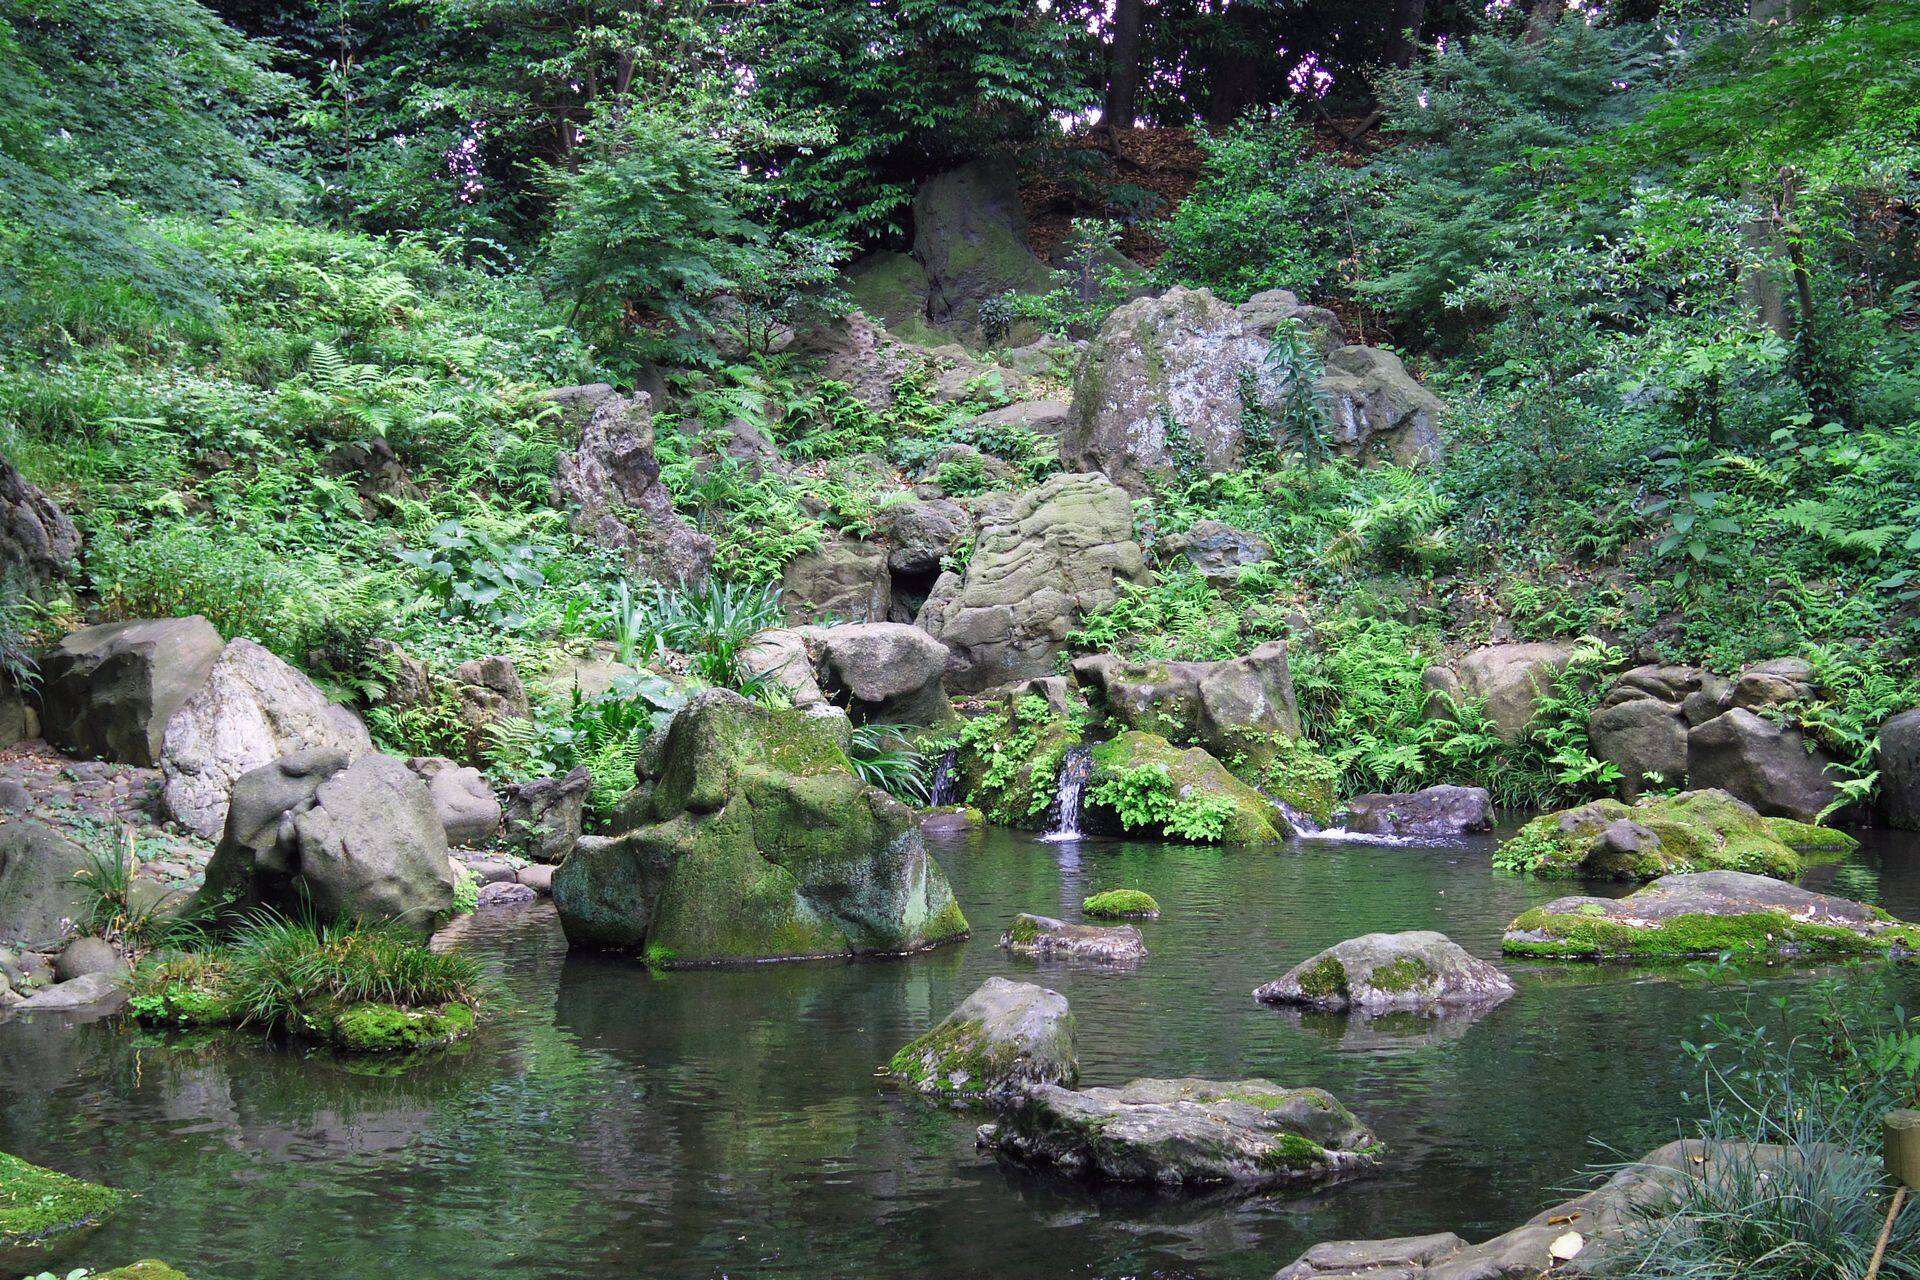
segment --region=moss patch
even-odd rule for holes
[[[183,1273],[162,1261],[150,1259],[95,1275],[94,1280],[191,1280]]]
[[[1625,924],[1599,913],[1553,913],[1538,907],[1515,918],[1501,947],[1506,954],[1548,958],[1689,958],[1731,953],[1737,956],[1790,955],[1831,956],[1883,954],[1920,949],[1920,926],[1905,925],[1876,910],[1876,918],[1887,926],[1865,936],[1845,927],[1798,921],[1781,912],[1763,911],[1736,915],[1686,914],[1646,927]],[[1519,938],[1515,934],[1545,935]]]
[[[1277,843],[1285,838],[1275,807],[1267,798],[1232,774],[1219,760],[1201,748],[1178,748],[1156,735],[1131,730],[1095,748],[1088,792],[1088,817],[1109,830],[1146,830],[1169,838],[1185,831],[1217,831],[1218,843],[1238,845]],[[1103,791],[1110,797],[1118,795],[1126,779],[1144,768],[1160,770],[1166,777],[1166,804],[1153,811],[1123,813],[1101,799]],[[1143,803],[1135,796],[1135,809]]]
[[[438,1009],[406,1009],[386,1004],[366,1003],[350,1006],[328,1019],[315,1024],[323,1039],[351,1052],[392,1052],[441,1046],[463,1038],[473,1031],[477,1019],[471,1006],[455,1002]]]
[[[1381,991],[1398,994],[1414,991],[1432,985],[1437,975],[1431,966],[1418,956],[1403,956],[1386,964],[1374,968],[1366,977],[1367,984]]]
[[[117,1210],[125,1200],[125,1193],[37,1166],[10,1155],[0,1152],[0,1245],[14,1245],[36,1241],[98,1222]]]
[[[1321,1000],[1346,1000],[1349,996],[1349,984],[1345,967],[1339,959],[1329,955],[1300,974],[1299,981],[1302,994],[1310,999]]]
[[[1764,817],[1723,791],[1703,790],[1644,800],[1632,806],[1613,800],[1601,800],[1535,818],[1501,847],[1494,860],[1497,869],[1551,878],[1592,877],[1645,881],[1676,873],[1728,870],[1792,879],[1805,868],[1804,853],[1844,853],[1858,843],[1844,833],[1800,823]]]
[[[1156,901],[1146,892],[1134,889],[1116,889],[1095,894],[1083,900],[1083,911],[1089,916],[1101,919],[1158,918],[1161,912]]]

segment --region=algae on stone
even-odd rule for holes
[[[1133,889],[1114,889],[1095,894],[1083,900],[1082,909],[1088,916],[1099,919],[1157,919],[1161,914],[1157,901],[1144,891]]]
[[[990,978],[942,1022],[901,1049],[889,1062],[887,1072],[925,1094],[956,1103],[978,1102],[1008,1096],[1035,1084],[1077,1084],[1079,1071],[1074,1040],[1074,1020],[1065,999],[1055,991],[996,977]]]
[[[1757,873],[1790,880],[1802,871],[1809,855],[1843,854],[1858,843],[1843,832],[1765,816],[1722,790],[1699,790],[1627,804],[1607,798],[1533,819],[1496,854],[1496,867],[1552,878],[1581,877],[1650,880],[1662,875],[1721,870]]]
[[[77,1179],[0,1152],[0,1247],[34,1242],[101,1221],[119,1208],[126,1198],[124,1192]]]
[[[1095,748],[1088,792],[1087,820],[1094,829],[1115,833],[1142,829],[1158,834],[1179,836],[1184,826],[1179,806],[1207,807],[1208,828],[1219,830],[1218,843],[1239,845],[1282,842],[1291,831],[1283,814],[1272,801],[1234,776],[1221,762],[1201,748],[1178,748],[1154,734],[1131,730]],[[1126,814],[1107,801],[1117,793],[1112,784],[1145,766],[1162,771],[1167,779],[1165,803],[1152,806],[1153,812]]]

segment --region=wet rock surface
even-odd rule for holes
[[[1494,965],[1476,958],[1442,934],[1431,930],[1399,933],[1373,933],[1346,940],[1315,955],[1253,993],[1263,1003],[1297,1005],[1337,1011],[1430,1010],[1497,1003],[1514,995],[1513,982]]]

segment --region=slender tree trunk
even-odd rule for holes
[[[1410,66],[1417,51],[1425,18],[1426,0],[1395,0],[1392,17],[1393,27],[1389,34],[1389,61],[1396,67],[1404,69]]]
[[[1113,36],[1110,48],[1110,70],[1101,126],[1110,132],[1132,128],[1137,116],[1137,100],[1142,58],[1142,35],[1145,0],[1117,0],[1114,16]]]
[[[1525,44],[1534,45],[1545,41],[1559,21],[1566,8],[1565,0],[1536,0],[1528,16],[1523,38]]]

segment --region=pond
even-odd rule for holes
[[[568,954],[547,908],[477,918],[468,943],[487,958],[512,1008],[471,1046],[395,1075],[227,1033],[158,1035],[113,1019],[74,1027],[54,1017],[0,1023],[0,1150],[140,1193],[130,1209],[94,1233],[31,1259],[52,1270],[162,1256],[201,1280],[289,1277],[935,1277],[944,1280],[1131,1276],[1266,1278],[1316,1240],[1457,1230],[1474,1240],[1507,1228],[1578,1183],[1584,1169],[1672,1138],[1694,1075],[1678,1047],[1708,1012],[1807,989],[1836,970],[1766,966],[1715,979],[1702,971],[1514,963],[1519,996],[1473,1022],[1292,1015],[1256,1004],[1249,991],[1327,944],[1367,931],[1436,928],[1489,958],[1509,917],[1572,888],[1491,875],[1492,838],[1444,850],[1306,840],[1279,850],[1226,852],[1124,841],[1050,845],[996,830],[936,842],[976,934],[966,945],[901,961],[797,964],[656,975],[620,959]],[[1139,1075],[1258,1076],[1330,1089],[1382,1135],[1390,1149],[1379,1174],[1311,1194],[1191,1198],[1092,1188],[1002,1167],[974,1148],[972,1120],[904,1096],[874,1076],[875,1068],[992,974],[1039,981],[1066,994],[1077,1016],[1084,1083],[1114,1084]],[[1074,915],[1085,894],[1122,885],[1153,892],[1167,915],[1142,926],[1152,955],[1132,972],[1015,962],[997,948],[997,933],[1017,910]],[[1856,856],[1808,882],[1920,918],[1920,845],[1876,833]],[[1847,975],[1908,1004],[1920,990],[1920,966],[1867,965]]]

